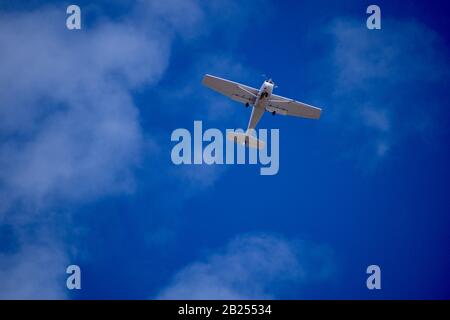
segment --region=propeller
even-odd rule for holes
[[[278,84],[277,86],[272,79],[272,78],[267,77],[267,75],[265,74],[260,75],[266,80],[264,81],[266,81],[274,85],[274,88],[278,88]]]

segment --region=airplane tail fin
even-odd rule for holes
[[[247,147],[258,149],[264,149],[265,147],[265,142],[261,140],[260,140],[248,133],[243,133],[229,132],[227,135],[227,139],[234,142],[238,144],[244,145]]]

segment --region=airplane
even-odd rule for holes
[[[206,74],[203,78],[202,82],[205,86],[226,96],[236,101],[243,103],[247,107],[252,106],[253,108],[248,125],[247,129],[245,133],[229,133],[227,136],[228,139],[240,144],[244,144],[245,146],[260,149],[264,148],[264,142],[258,139],[251,134],[255,129],[258,123],[265,111],[275,114],[293,116],[312,119],[319,119],[321,115],[321,109],[298,101],[273,94],[273,89],[276,87],[272,79],[265,80],[259,90],[236,82],[217,77],[212,75]]]

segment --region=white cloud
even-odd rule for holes
[[[36,214],[46,212],[45,224],[51,224],[55,214],[47,209],[55,204],[82,203],[111,193],[131,191],[133,187],[132,169],[139,163],[144,141],[138,119],[139,113],[131,95],[133,90],[143,85],[155,84],[167,67],[171,37],[155,27],[147,29],[129,20],[113,22],[106,19],[88,30],[70,31],[65,28],[65,11],[43,8],[32,12],[4,13],[0,20],[0,70],[0,164],[2,168],[0,175],[0,218],[14,223],[19,233],[25,233],[18,252],[13,254],[3,253],[0,258],[1,298],[66,298],[64,271],[67,265],[64,245],[55,245],[61,239],[56,232],[46,235],[52,241],[42,241],[42,236],[29,231],[29,223],[33,224],[33,231],[43,223],[36,223]]]
[[[350,19],[336,21],[330,26],[330,31],[334,38],[335,49],[334,54],[335,63],[338,73],[338,92],[361,90],[367,91],[367,85],[379,80],[385,85],[397,85],[419,80],[433,81],[445,75],[447,71],[442,68],[442,64],[446,65],[446,58],[440,51],[442,43],[440,37],[433,30],[418,22],[405,20],[390,20],[386,22],[386,27],[379,32],[375,32],[361,26],[360,22]],[[425,78],[420,80],[419,76]]]
[[[424,128],[432,129],[431,123],[439,124],[438,110],[442,109],[444,99],[434,93],[442,84],[447,82],[449,77],[449,66],[442,40],[436,32],[417,21],[399,20],[385,20],[383,29],[375,32],[361,26],[360,21],[347,19],[333,22],[329,29],[333,39],[334,49],[332,59],[336,76],[334,87],[332,108],[326,110],[332,120],[345,123],[345,130],[347,134],[367,137],[363,145],[358,145],[354,152],[359,154],[362,162],[375,164],[379,159],[388,155],[392,147],[411,135],[424,135]]]
[[[182,1],[176,0],[166,0],[164,1],[154,0],[143,2],[144,10],[151,15],[155,15],[161,18],[166,26],[179,34],[189,37],[193,36],[199,32],[206,31],[200,27],[206,17],[205,13],[199,1],[193,0],[186,0]]]
[[[133,100],[133,92],[156,85],[167,69],[173,41],[179,37],[188,42],[198,35],[206,35],[210,26],[234,20],[234,11],[229,9],[238,2],[226,1],[202,2],[193,0],[181,1],[147,1],[125,5],[131,12],[111,19],[102,15],[84,24],[81,31],[70,31],[65,28],[65,10],[47,7],[26,12],[14,11],[0,13],[0,96],[0,214],[0,220],[15,224],[16,229],[28,235],[30,223],[35,230],[45,223],[53,226],[56,213],[51,212],[51,206],[69,207],[87,202],[109,194],[132,192],[135,184],[134,170],[149,149],[159,151],[158,141],[147,137],[159,136],[143,132],[139,122],[139,108]],[[65,298],[67,293],[61,290],[60,273],[65,271],[67,263],[64,245],[54,245],[62,240],[56,231],[46,236],[53,241],[44,241],[40,235],[25,237],[16,253],[0,253],[0,278],[2,298]],[[209,19],[211,12],[226,13],[213,22]],[[44,212],[47,218],[43,223],[35,215]],[[201,180],[207,185],[210,177],[205,176]],[[94,6],[84,6],[82,10],[91,10]],[[148,105],[144,108],[154,108],[158,106]],[[155,180],[161,172],[155,172]]]
[[[375,129],[381,132],[385,132],[389,131],[390,127],[389,117],[388,116],[386,110],[384,110],[380,108],[377,109],[369,107],[362,107],[361,110],[361,116],[364,120],[366,125]]]
[[[21,248],[19,252],[12,254],[5,254],[0,252],[0,299],[64,299],[68,296],[68,291],[66,287],[66,267],[70,264],[63,250],[54,244],[40,240],[39,243],[25,243]]]
[[[2,71],[0,78],[0,128],[3,138],[0,144],[0,157],[3,170],[0,175],[3,192],[7,192],[9,200],[26,200],[32,207],[51,202],[52,198],[75,200],[87,200],[113,192],[129,190],[132,186],[131,167],[139,161],[142,143],[142,135],[138,120],[138,111],[132,99],[130,90],[144,84],[155,83],[165,69],[168,62],[169,40],[164,35],[137,29],[127,22],[106,22],[86,32],[82,31],[67,31],[61,23],[61,12],[49,8],[36,12],[4,15],[0,23],[0,46],[8,49],[0,51],[0,67]]]
[[[215,253],[209,255],[200,261],[192,263],[184,268],[175,275],[171,283],[158,294],[157,299],[263,299],[274,298],[285,285],[295,289],[302,283],[313,280],[324,279],[332,273],[333,269],[329,248],[308,244],[304,242],[290,241],[274,235],[266,234],[243,235],[234,239],[224,248]]]

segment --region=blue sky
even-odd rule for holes
[[[448,4],[405,1],[255,1],[167,1],[78,1],[82,14],[82,31],[68,31],[65,26],[67,1],[0,1],[0,271],[0,298],[118,299],[195,298],[360,299],[441,299],[450,297],[448,281],[450,232],[448,191],[449,181],[449,49]],[[204,128],[234,128],[247,126],[250,110],[203,87],[200,80],[206,72],[258,87],[267,73],[279,84],[276,93],[324,108],[320,121],[264,115],[258,127],[280,129],[280,170],[276,176],[260,176],[258,166],[174,166],[170,160],[171,132],[178,128],[192,129],[194,120],[202,120]],[[77,263],[82,269],[82,290],[66,290],[66,266]],[[365,9],[372,3],[381,6],[382,30],[367,30]],[[373,263],[381,267],[382,290],[366,289],[366,268]]]

